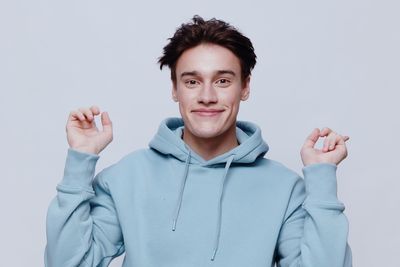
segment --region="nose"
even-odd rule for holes
[[[206,104],[215,103],[218,101],[218,98],[216,90],[211,83],[203,83],[203,85],[200,90],[198,96],[198,102]]]

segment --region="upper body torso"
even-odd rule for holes
[[[272,266],[277,262],[282,266],[351,266],[351,254],[346,242],[348,226],[343,213],[344,206],[336,198],[336,166],[329,164],[315,164],[304,168],[305,181],[297,174],[277,162],[263,157],[269,148],[261,137],[260,129],[251,123],[239,123],[237,133],[240,145],[228,152],[206,162],[181,141],[182,122],[178,119],[169,119],[162,123],[157,134],[150,143],[150,148],[135,151],[97,175],[92,185],[91,179],[98,156],[69,149],[64,177],[58,188],[60,194],[49,209],[48,233],[69,233],[63,240],[50,234],[46,256],[48,266],[62,266],[63,259],[84,266],[107,266],[112,258],[125,252],[124,266],[169,266],[173,267],[186,266]],[[57,249],[49,246],[76,246],[81,252],[67,251],[57,257]],[[67,208],[75,211],[72,217],[56,218],[60,211]],[[307,182],[311,191],[306,192]],[[51,221],[56,222],[55,226],[50,225]],[[82,235],[77,239],[73,235]]]

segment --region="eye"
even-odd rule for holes
[[[224,87],[229,86],[231,82],[230,80],[225,78],[222,78],[216,81],[216,82],[219,86]]]
[[[192,79],[188,80],[184,82],[187,87],[192,88],[194,87],[199,83],[195,80]]]

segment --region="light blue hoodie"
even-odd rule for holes
[[[278,162],[264,158],[269,148],[262,138],[260,128],[251,122],[238,121],[236,131],[239,145],[231,150],[210,160],[205,160],[189,148],[181,138],[184,126],[181,118],[168,118],[161,123],[157,133],[150,143],[150,148],[134,151],[115,164],[103,170],[93,179],[98,156],[69,149],[63,179],[57,187],[58,194],[49,207],[47,219],[47,244],[45,254],[45,263],[48,267],[93,266],[107,266],[113,258],[126,252],[123,267],[200,267],[204,266],[249,267],[281,266],[333,267],[352,266],[351,251],[347,244],[348,222],[343,212],[344,206],[336,197],[336,165],[323,163],[309,165],[303,168],[304,179]]]

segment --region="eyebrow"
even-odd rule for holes
[[[185,76],[200,76],[200,73],[196,71],[190,71],[186,72],[183,72],[180,76],[181,78]],[[220,70],[216,71],[216,74],[220,75],[225,74],[229,74],[233,76],[236,76],[235,72],[231,70]]]

